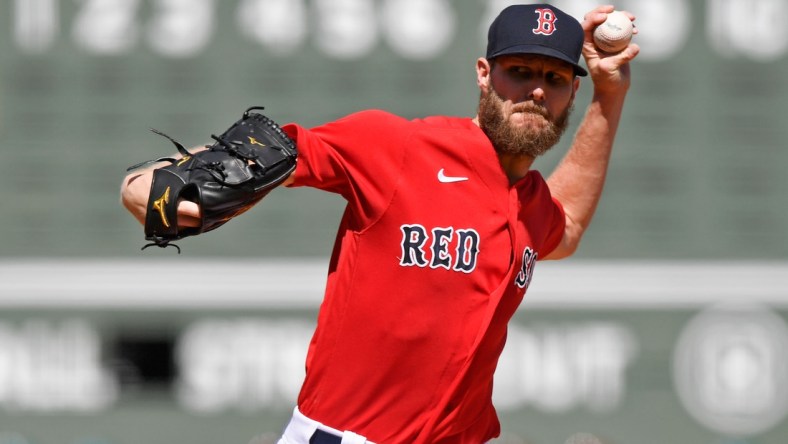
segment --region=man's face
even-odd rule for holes
[[[498,152],[516,155],[524,155],[536,158],[543,154],[556,144],[567,127],[577,84],[571,65],[552,58],[537,56],[501,56],[491,65],[489,75],[489,88],[482,90],[478,114],[480,127],[485,131]]]

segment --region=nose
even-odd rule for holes
[[[545,91],[541,84],[534,84],[530,89],[528,95],[528,99],[536,103],[542,103],[545,99]]]

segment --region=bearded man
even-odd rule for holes
[[[537,260],[565,258],[574,252],[597,207],[630,79],[629,64],[639,51],[633,43],[617,55],[597,52],[590,36],[613,6],[600,6],[586,15],[583,24],[551,5],[517,5],[504,9],[489,28],[487,55],[476,62],[476,76],[481,95],[476,118],[436,116],[410,120],[381,111],[364,111],[309,129],[294,123],[282,127],[298,148],[297,166],[284,183],[287,187],[308,186],[339,194],[347,201],[329,267],[325,294],[306,360],[306,375],[292,417],[279,443],[283,444],[360,443],[484,443],[500,434],[500,426],[492,401],[493,374],[506,339],[507,324],[529,288]],[[595,91],[571,148],[547,181],[531,166],[536,158],[555,145],[564,131],[582,78],[590,73]],[[152,174],[150,170],[127,175],[122,191],[123,203],[141,221],[145,220]],[[179,205],[178,220],[182,227],[200,223],[200,205],[184,200]],[[582,53],[589,71],[578,65]]]

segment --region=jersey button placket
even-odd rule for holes
[[[518,241],[517,228],[519,221],[519,211],[520,207],[519,202],[519,193],[517,187],[510,187],[508,199],[508,228],[510,235],[513,267],[517,259],[517,256],[515,252],[519,251],[517,247]]]

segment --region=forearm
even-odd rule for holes
[[[564,257],[574,252],[578,245],[583,234],[588,227],[595,212],[603,190],[614,141],[623,109],[626,89],[612,92],[596,92],[579,128],[572,146],[553,173],[549,177],[547,181],[552,194],[562,203],[566,214],[567,226],[561,250],[557,253]]]
[[[153,178],[153,173],[156,168],[167,165],[167,163],[159,163],[151,166],[145,169],[138,170],[131,173],[124,178],[121,187],[121,202],[124,206],[140,223],[144,225],[148,209],[148,201]],[[201,215],[199,206],[193,202],[181,200],[178,205],[178,225],[182,227],[192,227],[199,226],[199,222]]]

